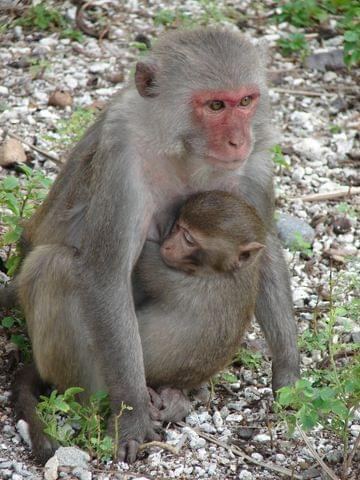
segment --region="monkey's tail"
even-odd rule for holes
[[[38,416],[36,411],[36,407],[39,401],[39,396],[48,392],[50,386],[45,382],[41,378],[34,363],[32,363],[19,370],[16,374],[12,383],[12,387],[11,400],[14,407],[16,418],[25,420],[28,424],[32,447],[32,452],[34,456],[39,463],[44,464],[55,452],[59,445],[56,441],[47,436],[44,432],[44,425]]]
[[[18,305],[17,285],[15,280],[13,280],[12,283],[0,289],[0,308],[10,308],[14,307]]]

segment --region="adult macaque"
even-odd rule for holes
[[[155,436],[149,413],[149,397],[145,381],[143,354],[132,294],[131,275],[146,239],[159,240],[179,205],[187,196],[200,191],[217,189],[240,194],[253,206],[270,229],[261,263],[260,286],[255,313],[270,346],[273,362],[273,390],[296,380],[299,373],[296,333],[287,269],[273,227],[273,194],[271,164],[268,152],[272,139],[264,60],[259,54],[260,49],[239,35],[213,28],[169,33],[156,43],[148,56],[136,65],[135,86],[117,96],[74,149],[45,202],[30,221],[22,239],[29,249],[18,278],[19,297],[26,315],[36,366],[42,379],[62,389],[70,385],[81,385],[88,393],[105,388],[109,393],[113,416],[109,424],[110,430],[122,401],[134,408],[122,415],[119,458],[133,461],[140,443]]]

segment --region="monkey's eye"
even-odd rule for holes
[[[249,105],[252,101],[252,97],[250,96],[246,96],[244,97],[240,100],[239,105],[245,107]]]
[[[222,110],[225,106],[224,102],[220,100],[213,100],[215,101],[211,101],[208,105],[211,110],[216,111]]]
[[[184,230],[183,233],[185,240],[187,244],[192,246],[195,245],[195,242],[191,236],[188,232]]]

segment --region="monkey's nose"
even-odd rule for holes
[[[243,144],[243,140],[241,139],[237,139],[233,138],[229,140],[228,139],[228,144],[231,148],[236,149],[240,148]]]

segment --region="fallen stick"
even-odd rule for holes
[[[158,441],[153,441],[145,443],[144,443],[139,446],[139,451],[142,451],[152,447],[157,447],[168,451],[175,455],[179,455],[179,452],[177,448],[167,443]]]
[[[338,476],[326,465],[317,452],[312,444],[310,440],[305,433],[301,428],[297,422],[297,429],[308,448],[314,457],[321,467],[332,480],[340,480]]]
[[[206,434],[194,428],[193,429],[198,435],[206,440],[232,452],[235,455],[241,457],[248,462],[269,470],[274,471],[281,474],[289,477],[293,480],[303,480],[303,477],[296,474],[291,470],[286,468],[280,467],[274,464],[267,463],[256,460],[251,457],[244,452],[238,447],[234,445],[229,445],[216,439],[216,438],[209,434]],[[183,422],[176,422],[176,424],[182,427],[189,427]]]
[[[350,186],[343,189],[332,192],[324,193],[312,194],[301,197],[296,197],[295,200],[310,201],[316,201],[331,200],[344,197],[356,195],[360,194],[360,187],[352,187]]]
[[[11,137],[26,145],[33,150],[36,151],[46,157],[53,161],[55,163],[59,165],[60,165],[64,164],[62,160],[56,156],[40,148],[24,140],[15,134],[11,132],[7,131],[6,133]]]

